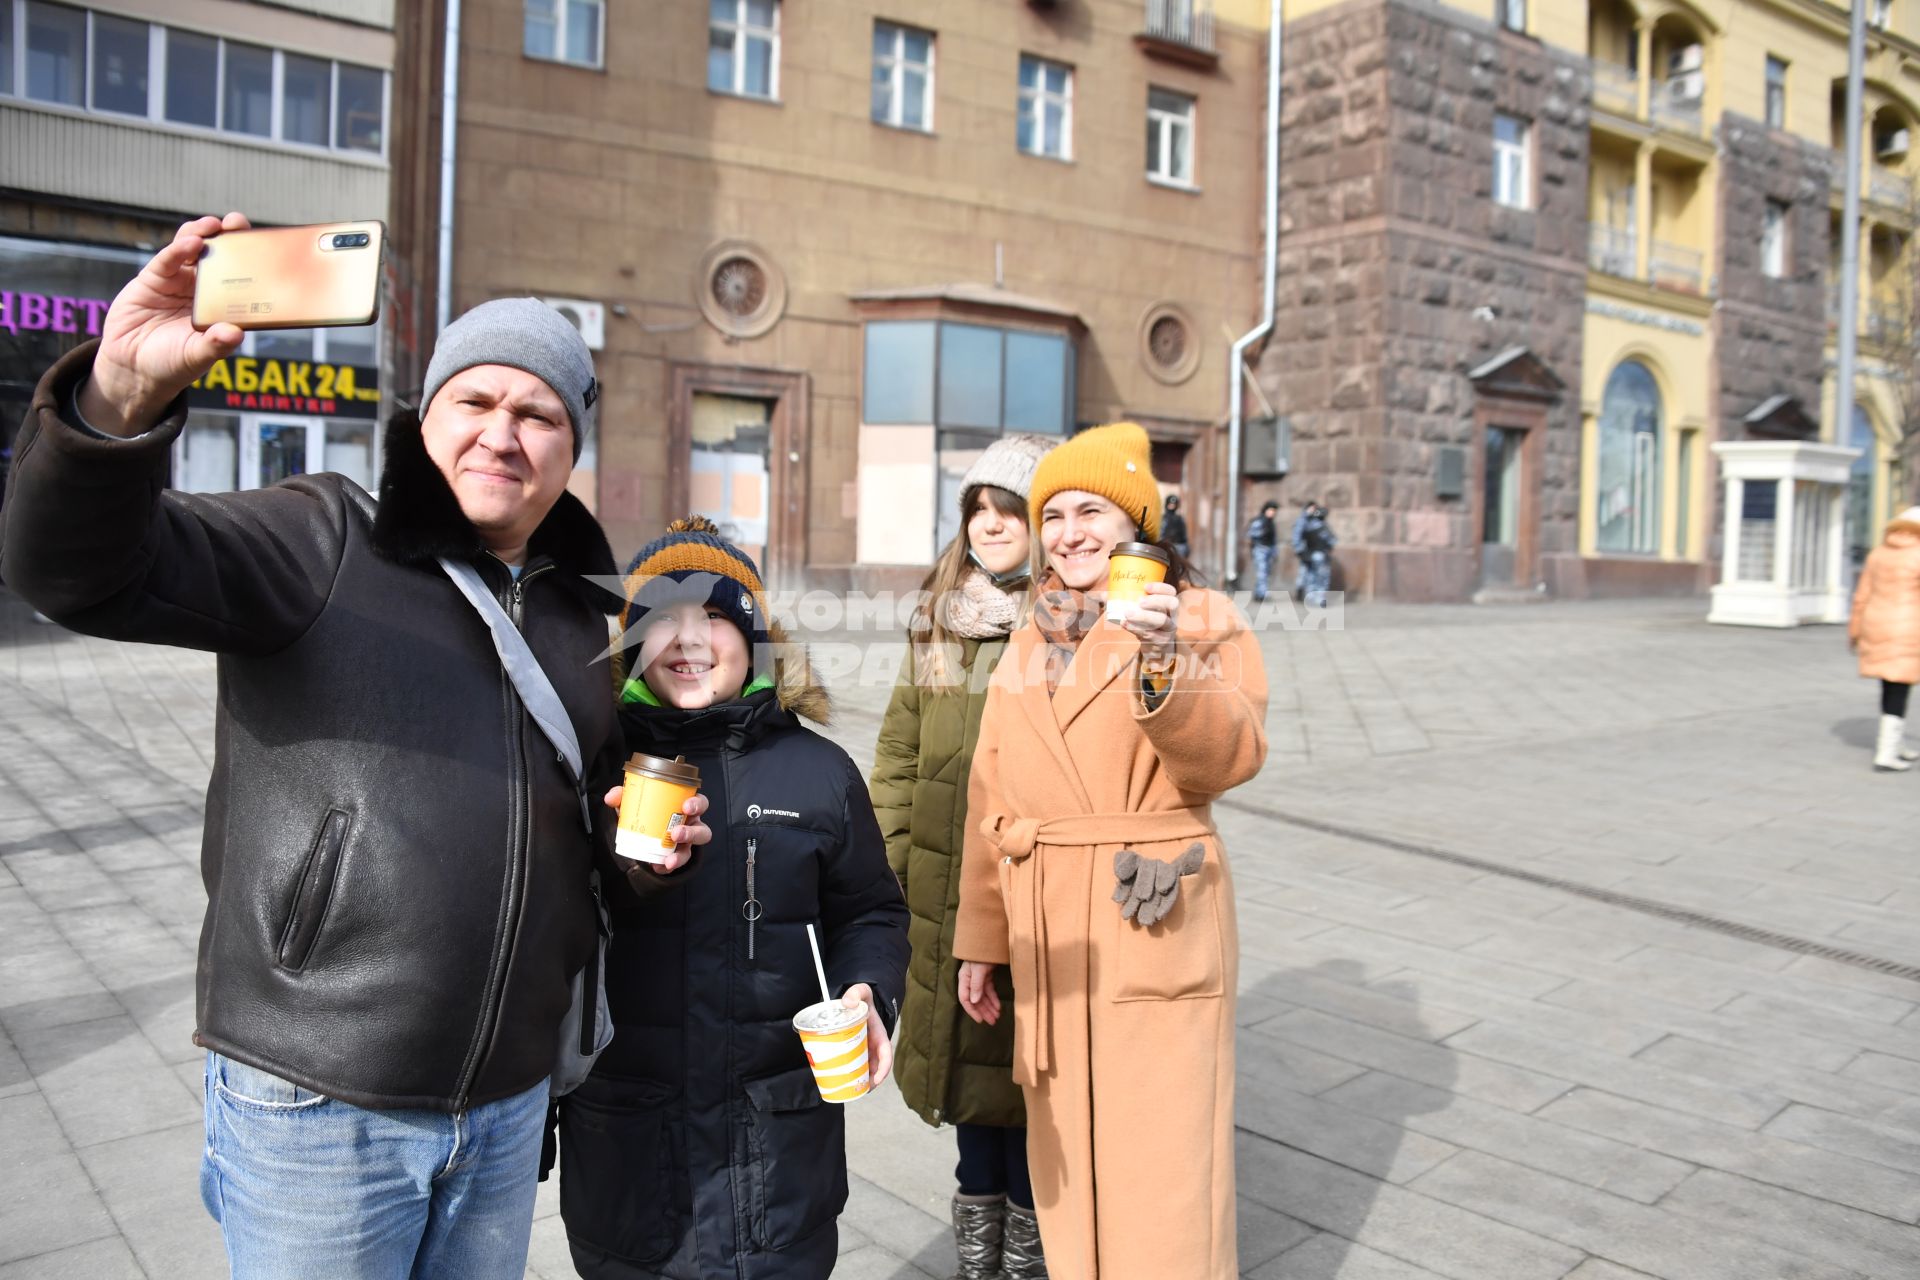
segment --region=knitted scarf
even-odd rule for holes
[[[1054,694],[1072,661],[1080,642],[1102,616],[1101,604],[1089,598],[1087,592],[1068,588],[1055,576],[1050,575],[1035,598],[1034,623],[1048,643],[1046,674],[1049,696]]]
[[[986,640],[1007,636],[1018,621],[1019,597],[997,586],[985,572],[976,569],[963,579],[958,590],[940,603],[948,628],[955,634],[966,639]]]

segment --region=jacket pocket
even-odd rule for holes
[[[559,1154],[561,1211],[569,1235],[636,1264],[658,1261],[672,1252],[678,1233],[680,1200],[675,1196],[671,1136],[676,1090],[656,1081],[593,1075],[561,1101]]]
[[[280,936],[277,960],[282,967],[296,971],[302,970],[310,959],[331,899],[338,868],[351,820],[346,812],[335,809],[328,812],[303,864],[300,877],[296,885],[291,908]]]
[[[746,1119],[749,1234],[758,1247],[775,1250],[797,1244],[839,1216],[848,1195],[844,1142],[844,1121],[840,1108],[823,1102],[810,1066],[745,1083],[744,1090],[751,1105]]]
[[[1116,976],[1112,1001],[1137,1001],[1216,997],[1222,995],[1225,969],[1224,945],[1219,906],[1222,878],[1217,851],[1209,847],[1206,861],[1197,874],[1181,878],[1178,896],[1168,917],[1146,928],[1122,917],[1120,903],[1097,903],[1096,913],[1106,915]],[[1111,854],[1101,856],[1105,884],[1112,887]],[[1155,857],[1178,857],[1179,848],[1142,853]]]

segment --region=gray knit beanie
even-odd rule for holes
[[[1011,492],[1024,502],[1029,498],[1033,477],[1040,459],[1060,441],[1058,437],[1033,434],[1013,434],[999,438],[985,450],[963,476],[960,491],[961,515],[964,520],[969,514],[975,493],[981,486],[992,486]]]
[[[428,368],[421,403],[422,415],[438,391],[454,375],[479,365],[504,365],[539,377],[564,401],[573,431],[573,459],[577,462],[593,422],[593,410],[600,393],[590,351],[581,335],[559,312],[534,297],[490,300],[467,311],[439,334]]]

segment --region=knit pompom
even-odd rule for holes
[[[668,534],[689,533],[699,533],[722,536],[720,528],[705,515],[691,514],[686,517],[674,520],[669,525],[667,530]]]

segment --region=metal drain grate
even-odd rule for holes
[[[1654,900],[1585,884],[1447,850],[1283,812],[1237,800],[1221,799],[1215,805],[1284,824],[1515,880],[1692,927],[1799,954],[1815,956],[1857,968],[1920,983],[1920,967],[1714,916]]]

